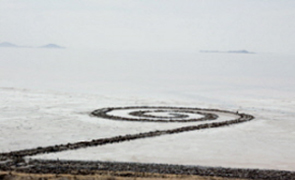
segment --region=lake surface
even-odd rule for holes
[[[295,170],[295,119],[295,56],[278,54],[238,54],[216,53],[136,52],[103,52],[90,50],[58,49],[0,48],[0,135],[0,147],[3,152],[48,145],[87,140],[94,138],[142,132],[149,130],[165,128],[155,124],[134,124],[97,119],[88,115],[94,109],[112,106],[178,106],[214,108],[243,112],[255,115],[255,120],[243,124],[206,131],[183,133],[177,135],[149,139],[68,152],[44,155],[40,158],[99,160],[149,162],[214,166]]]

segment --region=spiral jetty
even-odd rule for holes
[[[121,135],[108,138],[94,139],[90,141],[81,141],[73,143],[62,144],[43,147],[39,147],[4,153],[0,153],[0,171],[12,171],[28,173],[43,174],[51,173],[60,174],[81,174],[83,175],[94,174],[100,171],[124,171],[169,174],[194,175],[207,176],[215,176],[231,178],[264,179],[262,180],[295,180],[295,172],[290,171],[272,170],[250,169],[215,167],[194,166],[163,164],[122,162],[88,161],[45,160],[37,159],[31,159],[28,157],[40,154],[51,153],[90,147],[99,146],[115,143],[120,143],[137,139],[148,138],[185,132],[227,126],[252,120],[254,116],[242,113],[216,109],[189,108],[185,107],[166,107],[144,106],[134,106],[130,107],[111,107],[94,110],[91,114],[93,116],[112,120],[135,121],[149,122],[170,123],[179,123],[203,121],[207,121],[207,123],[196,125],[191,125],[173,129],[152,131],[134,134]],[[218,113],[234,114],[238,118],[219,122],[210,122],[218,119]],[[127,118],[110,114],[118,110],[126,110],[130,111]],[[201,118],[194,118],[190,115],[197,115]],[[168,114],[158,116],[157,113]]]

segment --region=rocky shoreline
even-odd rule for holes
[[[272,170],[252,169],[225,168],[221,167],[214,167],[192,166],[179,165],[159,164],[126,163],[122,162],[113,162],[91,161],[66,161],[44,160],[30,160],[30,161],[18,163],[18,164],[11,163],[5,164],[0,164],[0,169],[3,171],[13,171],[26,173],[41,174],[62,174],[85,175],[92,175],[99,171],[125,172],[136,172],[148,173],[167,174],[188,175],[211,176],[229,178],[243,178],[247,179],[268,180],[295,180],[295,172],[287,171]],[[129,173],[125,173],[126,177]],[[131,174],[129,176],[133,176]]]

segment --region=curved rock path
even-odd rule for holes
[[[122,135],[108,138],[94,139],[90,141],[83,141],[72,143],[48,146],[9,152],[5,153],[0,153],[0,170],[9,171],[15,171],[31,173],[59,173],[82,174],[90,174],[98,170],[119,171],[149,172],[154,173],[179,174],[188,174],[210,176],[233,177],[240,178],[263,179],[289,179],[295,179],[295,172],[271,170],[245,169],[240,169],[213,167],[189,166],[158,164],[126,163],[93,161],[89,162],[85,161],[69,161],[47,160],[32,160],[24,157],[34,156],[38,154],[51,153],[109,144],[114,143],[121,143],[125,141],[129,141],[143,138],[147,138],[159,136],[211,128],[216,128],[249,121],[255,118],[251,115],[247,114],[216,109],[187,108],[185,107],[155,107],[140,106],[136,107],[116,107],[104,108],[93,111],[91,115],[102,118],[116,120],[149,122],[170,123],[179,123],[208,121],[207,123],[185,126],[178,128],[163,130],[159,130],[133,134]],[[218,113],[223,113],[236,116],[237,118],[229,120],[214,122],[214,120],[218,120]],[[113,115],[111,112],[129,110],[128,116]]]

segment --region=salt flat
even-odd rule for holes
[[[13,49],[0,49],[0,135],[0,151],[5,152],[50,145],[67,143],[128,134],[180,127],[182,123],[160,123],[116,121],[89,116],[90,112],[98,108],[124,106],[166,106],[212,108],[243,112],[254,115],[255,119],[249,122],[226,127],[170,135],[96,147],[35,156],[29,158],[122,161],[179,164],[289,170],[295,171],[295,123],[294,119],[295,111],[295,88],[294,55],[266,54],[213,54],[191,53],[173,53],[103,52],[75,50]]]

